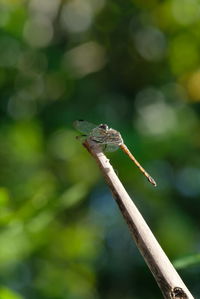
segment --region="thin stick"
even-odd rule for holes
[[[140,164],[132,154],[129,150],[125,144],[121,144],[120,147],[129,157],[136,165],[140,170],[146,177],[150,183],[154,185],[156,187],[157,185],[155,181],[147,172]]]
[[[140,251],[158,284],[164,297],[168,299],[190,299],[194,298],[187,288],[164,252],[155,238],[153,234],[140,213],[123,186],[113,169],[109,161],[104,154],[99,146],[89,139],[87,139],[83,144],[89,152],[96,160],[106,180],[121,211],[121,212],[127,223],[138,248]]]

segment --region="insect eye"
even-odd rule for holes
[[[108,126],[105,124],[101,124],[100,123],[99,128],[106,130],[108,130]]]

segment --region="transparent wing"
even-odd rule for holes
[[[116,151],[119,147],[119,146],[111,144],[106,144],[105,146],[105,150],[104,148],[105,152],[112,152]]]
[[[97,127],[98,126],[94,124],[83,120],[77,120],[75,121],[74,121],[73,125],[75,129],[79,131],[81,133],[86,134],[88,135],[93,129]]]

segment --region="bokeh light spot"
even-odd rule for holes
[[[65,54],[63,64],[66,69],[70,69],[72,73],[76,77],[81,77],[86,75],[90,73],[96,72],[102,69],[105,65],[106,61],[104,48],[96,42],[90,41],[90,42],[82,44],[75,48],[69,51]]]
[[[25,23],[24,30],[24,37],[27,42],[30,46],[38,48],[42,48],[48,46],[53,36],[53,28],[52,24],[49,19],[50,18],[44,17],[37,17],[30,19]]]
[[[142,57],[143,57],[147,60],[152,61],[157,61],[162,59],[165,54],[166,48],[166,42],[164,34],[159,30],[156,28],[151,27],[147,27],[140,30],[135,33],[134,38],[136,48]]]
[[[143,90],[137,95],[136,100],[136,108],[138,112],[139,116],[137,120],[136,124],[141,133],[146,135],[150,134],[155,135],[161,135],[166,134],[172,131],[175,126],[176,128],[176,116],[174,111],[172,107],[166,103],[165,103],[163,94],[159,91],[155,89],[151,88],[146,88],[148,89]]]
[[[91,7],[87,1],[79,0],[73,0],[75,1],[71,1],[66,4],[65,5],[62,11],[61,19],[61,23],[65,29],[66,28],[69,31],[73,33],[77,33],[85,31],[88,29],[92,22],[93,17],[93,13]]]
[[[199,61],[199,51],[197,43],[193,37],[186,34],[181,34],[173,39],[170,46],[170,61],[172,70],[175,74],[179,74],[183,73],[187,71],[190,71],[198,65]]]
[[[44,15],[48,17],[49,18],[54,19],[56,16],[59,8],[60,2],[60,0],[41,0],[43,1],[37,0],[31,0],[29,6],[32,13],[33,14]]]
[[[187,82],[187,90],[191,99],[195,101],[200,101],[200,70],[199,70],[195,72],[190,75]]]
[[[173,1],[172,2],[172,11],[175,18],[178,23],[185,25],[190,24],[194,22],[200,18],[200,4],[198,0],[175,0]]]

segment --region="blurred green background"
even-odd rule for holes
[[[200,118],[200,2],[196,0],[134,0],[130,1],[114,0],[73,0],[69,1],[53,0],[0,0],[0,299],[98,299],[163,298],[153,278],[130,236],[128,229],[93,159],[75,138],[77,134],[71,123],[76,119],[84,119],[98,124],[105,123],[121,132],[125,142],[138,159],[159,184],[154,189],[123,153],[119,151],[108,154],[120,178],[142,213],[168,256],[175,264],[183,280],[196,298],[200,298],[200,223],[199,219],[200,201]]]

